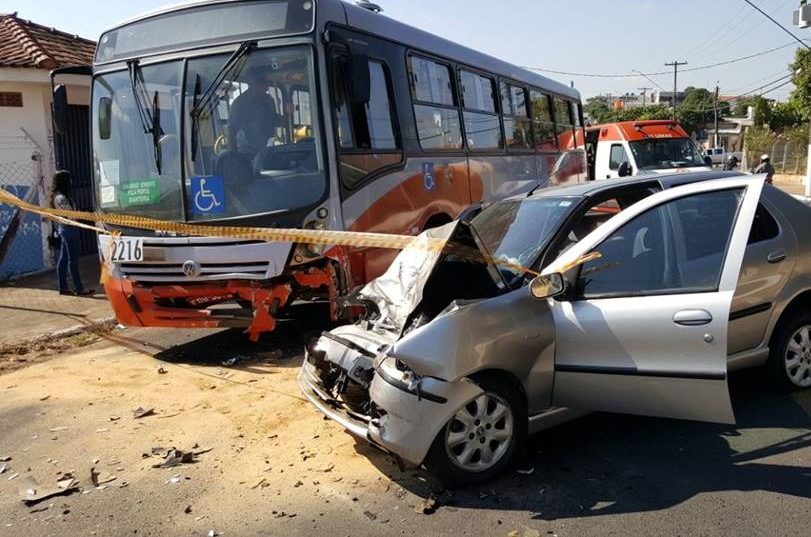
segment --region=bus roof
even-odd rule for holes
[[[599,131],[599,140],[622,141],[638,141],[653,138],[689,138],[688,133],[681,127],[679,123],[673,120],[641,120],[637,121],[629,121],[603,124],[592,126],[587,128],[588,131]]]
[[[556,93],[580,101],[580,93],[575,89],[534,72],[477,51],[400,22],[380,13],[376,13],[352,3],[341,0],[319,0],[320,4],[331,3],[341,3],[346,11],[348,26],[397,41],[417,49],[423,49],[462,63]]]
[[[405,45],[418,49],[487,71],[580,101],[580,93],[575,89],[534,72],[509,63],[400,22],[388,17],[344,0],[316,0],[318,8],[317,15],[321,29],[327,22],[335,22],[368,33],[399,42]],[[237,3],[244,0],[192,0],[156,9],[126,20],[108,29],[110,31],[140,21],[166,14],[195,7],[216,4]]]

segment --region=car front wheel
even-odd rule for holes
[[[518,390],[508,383],[498,380],[486,380],[479,384],[485,392],[459,409],[437,436],[426,460],[427,470],[449,485],[467,485],[489,480],[501,473],[509,464],[524,429],[524,415]]]
[[[773,379],[779,388],[785,391],[794,391],[811,387],[811,314],[800,314],[795,318],[781,326],[776,334],[770,351],[769,364]]]

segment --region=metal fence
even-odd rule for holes
[[[766,147],[755,147],[747,146],[742,164],[741,169],[748,171],[756,167],[759,163],[761,155],[766,154],[771,155],[771,162],[778,174],[791,175],[804,175],[806,172],[808,153],[808,146],[804,144],[800,144],[784,141],[778,141]]]
[[[48,247],[48,236],[51,230],[50,223],[43,223],[39,216],[23,212],[8,205],[0,204],[0,283],[15,279],[23,275],[40,271],[52,265],[52,259]],[[41,155],[25,138],[0,138],[0,186],[20,198],[35,204],[43,204],[47,201],[44,186]]]

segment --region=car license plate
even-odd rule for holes
[[[142,262],[144,259],[144,254],[143,239],[137,238],[128,238],[120,237],[112,241],[110,261],[117,263],[128,262]]]

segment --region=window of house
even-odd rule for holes
[[[460,114],[456,102],[451,77],[451,70],[449,65],[413,55],[408,59],[414,110],[419,140],[422,148],[426,150],[461,149],[463,144]]]
[[[23,107],[23,97],[21,92],[0,92],[0,107],[15,107],[19,108]]]
[[[527,107],[527,90],[523,88],[507,83],[501,83],[504,131],[507,147],[512,150],[532,149],[532,126]]]
[[[495,88],[495,81],[491,78],[462,69],[459,74],[460,80],[460,89],[462,97],[464,112],[463,111],[468,148],[472,151],[490,150],[503,148],[503,140],[499,118],[496,111]]]
[[[531,93],[532,116],[534,140],[535,146],[538,150],[557,151],[557,144],[555,132],[555,127],[552,116],[550,98],[547,94],[534,90]]]

